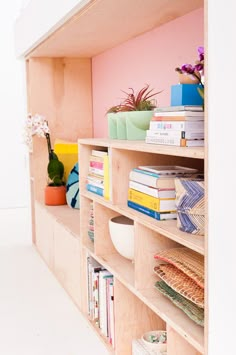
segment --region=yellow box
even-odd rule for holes
[[[64,174],[65,178],[65,182],[66,182],[71,171],[74,166],[78,160],[78,146],[77,142],[65,141],[66,140],[56,139],[54,145],[54,151],[57,155],[60,161],[64,164],[64,168],[65,172]]]

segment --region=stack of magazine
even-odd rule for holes
[[[176,201],[175,178],[177,177],[192,178],[197,173],[197,169],[179,166],[139,166],[131,170],[129,176],[128,202],[127,203],[129,207],[158,220],[177,219],[176,205]]]
[[[204,112],[202,106],[172,106],[156,108],[151,119],[149,129],[146,133],[146,143],[178,146],[185,147],[197,147],[204,146]]]

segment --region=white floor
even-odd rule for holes
[[[108,352],[88,325],[72,301],[54,277],[30,243],[29,213],[28,208],[18,208],[0,209],[0,224],[1,228],[0,245],[0,355],[85,355],[89,354],[100,355],[106,355]]]

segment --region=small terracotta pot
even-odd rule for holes
[[[67,203],[66,200],[66,186],[46,186],[45,189],[45,205],[55,206],[58,205],[64,205]]]
[[[198,79],[194,77],[189,74],[183,74],[179,73],[179,83],[182,84],[198,84],[199,82],[199,80]],[[199,74],[199,79],[200,77],[200,72]],[[198,75],[197,72],[196,74]]]

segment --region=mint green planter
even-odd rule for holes
[[[108,137],[112,139],[117,139],[117,117],[118,113],[109,113],[107,114],[108,126]]]
[[[122,140],[126,140],[127,138],[126,120],[126,118],[127,112],[120,112],[116,114],[117,116],[117,138]]]
[[[149,128],[150,121],[153,115],[153,111],[132,111],[130,112],[126,112],[126,124],[127,140],[145,140],[146,136],[146,132]]]

